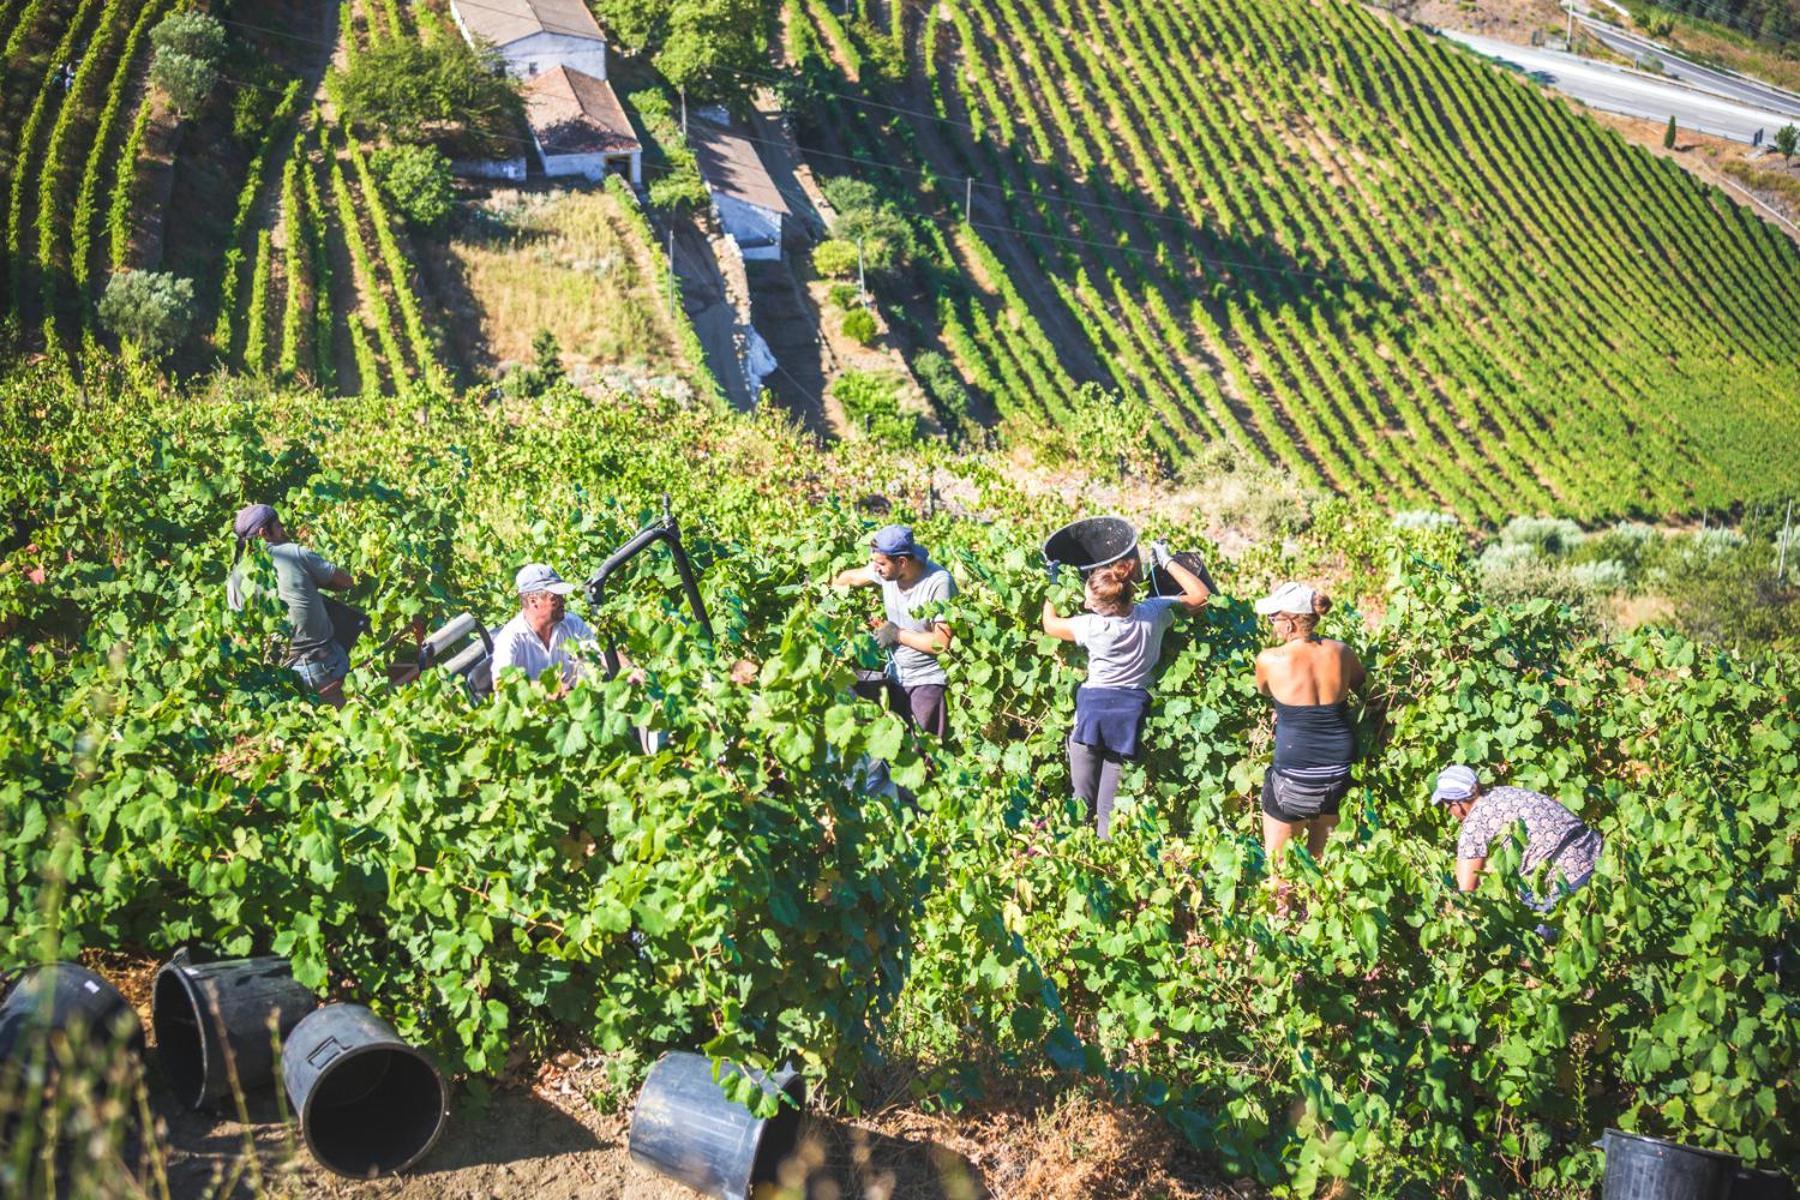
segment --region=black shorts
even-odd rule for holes
[[[1293,791],[1296,787],[1311,790],[1308,785],[1286,778],[1278,782],[1276,770],[1272,767],[1266,772],[1261,794],[1261,808],[1264,813],[1280,822],[1292,824],[1327,816],[1339,816],[1342,801],[1348,792],[1351,783],[1348,775],[1322,788],[1323,798],[1316,811],[1300,811],[1284,806],[1279,791]]]

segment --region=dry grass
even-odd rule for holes
[[[670,327],[641,248],[635,245],[614,197],[598,190],[500,191],[477,210],[481,219],[462,222],[449,246],[478,310],[482,336],[496,362],[529,362],[532,340],[542,328],[554,332],[572,374],[581,366],[620,365],[649,372],[673,371],[678,362]]]

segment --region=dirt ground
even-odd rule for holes
[[[631,1111],[601,1112],[588,1098],[605,1092],[602,1057],[565,1053],[540,1066],[528,1080],[496,1091],[482,1112],[460,1097],[436,1146],[404,1177],[356,1182],[321,1169],[305,1149],[272,1087],[254,1091],[244,1099],[248,1119],[192,1111],[176,1101],[157,1076],[149,1005],[156,962],[139,956],[88,954],[82,960],[114,983],[138,1011],[149,1041],[149,1101],[158,1126],[156,1163],[167,1176],[170,1200],[220,1200],[224,1197],[356,1200],[690,1200],[698,1194],[633,1162],[627,1150]],[[1246,1180],[1227,1182],[1151,1111],[1097,1097],[1080,1085],[1057,1089],[998,1081],[992,1098],[959,1114],[929,1112],[901,1103],[852,1119],[810,1113],[777,1184],[757,1190],[765,1200],[1245,1200],[1264,1195]],[[146,1195],[160,1195],[152,1168],[145,1170]]]

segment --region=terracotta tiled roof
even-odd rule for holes
[[[785,215],[790,209],[765,167],[753,143],[740,132],[701,117],[689,122],[688,141],[695,153],[701,175],[714,192]]]
[[[524,87],[528,123],[544,155],[602,153],[625,153],[642,149],[610,83],[579,71],[560,66],[529,79]]]
[[[583,0],[471,0],[468,4],[452,0],[452,4],[465,27],[475,36],[486,39],[500,48],[522,38],[544,32],[605,40],[600,27]]]

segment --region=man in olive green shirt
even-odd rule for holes
[[[342,684],[350,666],[346,649],[338,641],[320,589],[345,590],[353,585],[349,574],[289,537],[271,505],[253,503],[240,511],[234,524],[239,558],[248,544],[259,539],[265,542],[276,572],[278,595],[288,608],[291,637],[288,663],[304,684],[333,705],[343,705]]]

